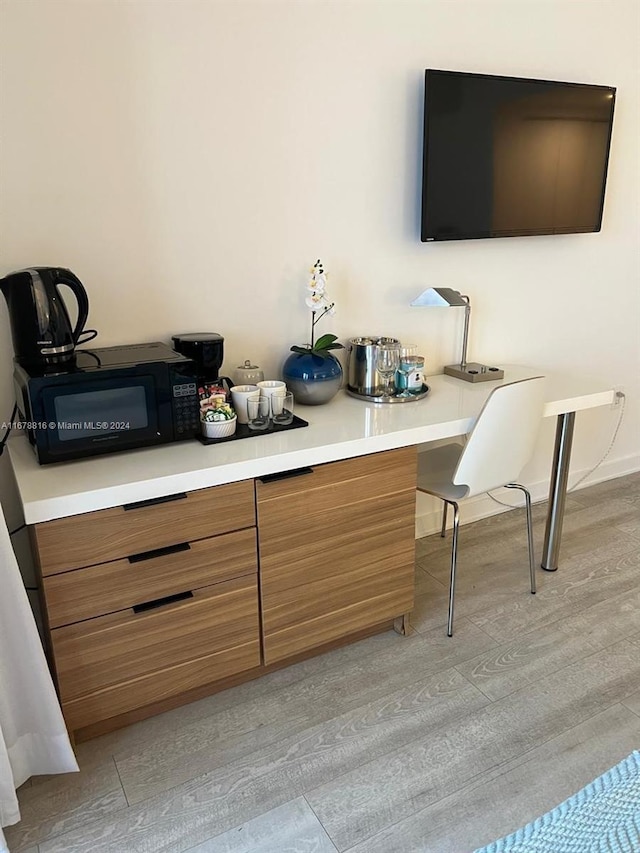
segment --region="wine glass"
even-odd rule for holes
[[[388,399],[392,396],[391,391],[391,382],[399,366],[400,360],[399,344],[379,344],[377,349],[376,368],[379,374],[383,377],[385,384],[385,391],[383,397]]]

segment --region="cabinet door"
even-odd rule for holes
[[[265,665],[366,628],[392,619],[413,609],[415,534],[415,500],[417,451],[415,446],[318,466],[305,475],[265,482],[256,481],[262,602],[262,623]]]

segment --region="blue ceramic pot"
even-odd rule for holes
[[[291,353],[284,363],[282,371],[283,379],[294,396],[295,401],[303,405],[316,405],[323,404],[331,400],[341,387],[343,371],[340,363],[330,352],[323,356],[309,353]]]

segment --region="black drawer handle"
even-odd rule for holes
[[[138,509],[157,505],[178,500],[187,499],[187,493],[176,493],[178,494],[169,495],[160,497],[127,504],[123,505],[123,509],[126,511]]]
[[[128,557],[128,560],[131,564],[148,560],[163,556],[181,552],[190,551],[190,543],[181,543],[175,545],[169,546],[132,555]]]
[[[133,606],[133,610],[136,614],[160,607],[169,604],[188,599],[193,597],[193,592],[189,591],[180,593]]]
[[[310,467],[303,467],[297,469],[265,475],[258,478],[263,484],[269,483],[305,475],[312,474],[314,469]]]

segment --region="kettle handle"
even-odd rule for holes
[[[57,272],[57,284],[63,284],[68,286],[72,291],[77,299],[78,307],[78,315],[76,325],[72,333],[74,344],[78,344],[78,339],[82,333],[88,317],[89,306],[87,293],[81,281],[68,269],[59,269]]]

